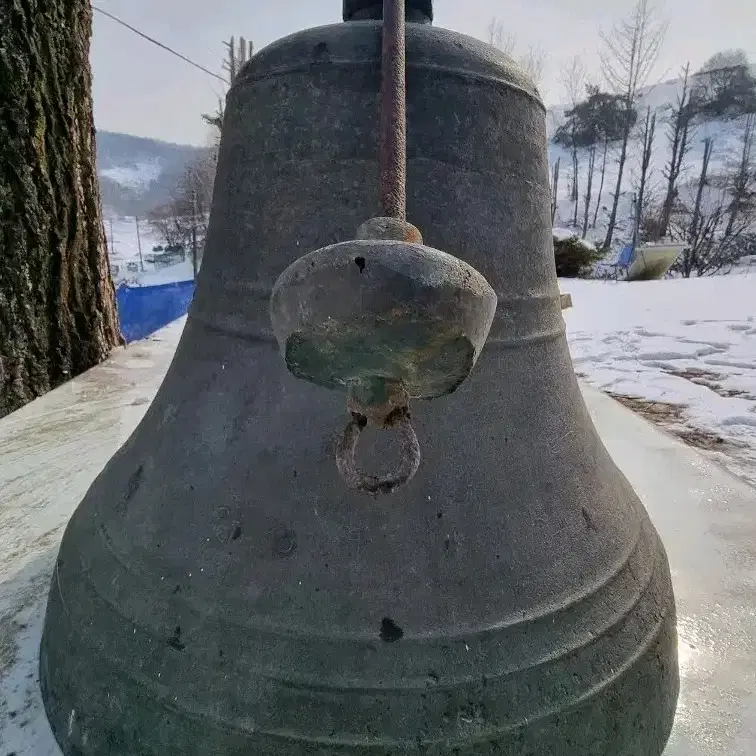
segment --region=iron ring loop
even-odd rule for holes
[[[336,462],[339,473],[350,489],[374,495],[389,494],[408,483],[417,472],[420,462],[420,449],[418,439],[411,422],[408,410],[404,408],[391,414],[390,426],[400,431],[401,441],[401,459],[397,470],[393,473],[382,477],[366,474],[358,469],[355,460],[356,448],[362,431],[367,424],[367,420],[365,416],[354,413],[352,419],[347,425],[337,448]]]

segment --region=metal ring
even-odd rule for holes
[[[405,407],[393,412],[386,422],[386,426],[398,428],[402,442],[401,459],[398,469],[392,474],[382,477],[366,474],[357,469],[355,458],[356,447],[362,431],[367,424],[367,417],[353,412],[352,419],[347,425],[337,448],[336,463],[340,475],[351,489],[375,495],[392,493],[412,479],[418,470],[420,462],[420,449],[418,440],[410,421],[409,411]]]

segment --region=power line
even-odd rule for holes
[[[223,77],[197,63],[173,49],[144,33],[117,17],[93,4],[92,9],[107,17],[141,37],[155,45],[163,49],[207,74],[227,84],[227,80]]]

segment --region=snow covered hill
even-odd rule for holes
[[[656,116],[656,131],[651,160],[648,190],[658,197],[662,189],[664,167],[670,156],[667,132],[671,109],[676,105],[682,90],[682,82],[678,79],[663,82],[643,90],[637,106],[638,124],[630,142],[628,159],[624,172],[614,243],[615,247],[631,239],[632,233],[632,199],[639,177],[642,152],[642,138],[639,132],[648,107]],[[715,120],[699,123],[691,130],[690,151],[685,160],[686,169],[680,177],[680,196],[682,200],[692,199],[701,170],[705,138],[713,138],[713,148],[708,175],[715,175],[740,156],[745,118],[727,121]],[[570,198],[572,159],[570,150],[554,143],[551,139],[565,119],[566,106],[554,106],[547,110],[547,125],[549,136],[549,163],[553,170],[555,161],[560,160],[560,173],[557,201],[557,210],[554,225],[562,228],[571,226],[574,204]],[[603,243],[616,182],[618,149],[610,150],[596,227],[588,230],[587,240]],[[580,200],[578,217],[581,225],[583,216],[583,197],[588,171],[588,150],[581,150],[578,177]],[[601,154],[597,154],[594,178],[594,196],[591,202],[590,220],[592,221],[597,198]]]
[[[144,215],[155,206],[168,201],[169,194],[189,162],[202,154],[204,148],[175,144],[113,132],[99,131],[97,135],[97,166],[105,216],[125,216]]]

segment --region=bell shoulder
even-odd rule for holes
[[[264,79],[331,66],[380,69],[381,53],[381,22],[368,20],[326,25],[298,32],[283,38],[261,49],[245,65],[234,82],[235,87]],[[476,38],[429,24],[408,23],[406,32],[407,62],[408,76],[423,70],[445,76],[458,76],[474,80],[483,80],[519,90],[543,106],[541,97],[533,80],[516,61],[496,48]]]

